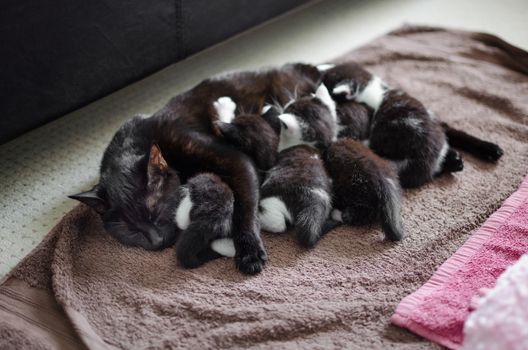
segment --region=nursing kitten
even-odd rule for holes
[[[283,150],[279,153],[278,162],[269,172],[267,177],[261,187],[261,199],[259,205],[259,218],[263,230],[276,233],[286,231],[288,224],[294,225],[298,241],[305,246],[312,247],[320,238],[324,234],[333,228],[333,223],[328,221],[331,208],[331,184],[318,150],[308,145],[296,145]]]
[[[364,104],[353,101],[343,100],[345,101],[336,101],[337,123],[337,138],[349,138],[360,141],[364,141],[368,140],[370,133],[371,118],[373,113],[372,109]]]
[[[326,92],[326,88],[323,83],[318,89],[318,98],[304,99],[302,105],[303,109],[286,107],[285,112],[289,112],[294,118],[280,115],[279,119],[285,124],[281,133],[281,143],[286,145],[299,144],[314,144],[313,139],[308,139],[312,134],[321,135],[326,135],[326,142],[317,142],[328,146],[323,148],[325,164],[332,181],[335,211],[332,219],[350,225],[359,225],[372,222],[381,219],[383,229],[388,239],[395,241],[400,240],[403,236],[403,229],[401,221],[400,206],[401,195],[396,173],[389,162],[380,158],[360,142],[347,138],[330,143],[336,136],[335,127],[329,128],[335,132],[316,132],[315,130],[325,130],[326,123],[321,122],[340,123],[336,104],[329,101],[330,96]],[[315,108],[319,101],[325,101],[324,108]],[[360,108],[361,115],[368,118],[368,111]],[[287,132],[290,130],[299,130],[302,132]],[[294,101],[291,105],[295,107],[298,102]],[[351,103],[350,108],[358,107]],[[362,123],[368,122],[363,118]],[[331,140],[329,135],[334,135]]]
[[[177,225],[181,231],[176,244],[176,254],[178,262],[185,268],[195,268],[210,260],[223,256],[234,257],[236,253],[232,238],[232,221],[234,205],[234,198],[231,189],[216,175],[209,173],[202,173],[189,179],[186,184],[180,187],[179,194],[180,201],[176,210],[174,218]]]
[[[370,129],[369,147],[380,156],[397,162],[399,179],[402,186],[406,188],[419,186],[431,180],[434,176],[444,172],[462,171],[463,167],[462,159],[457,151],[449,147],[444,130],[438,122],[434,120],[426,109],[419,101],[400,90],[391,89],[378,77],[371,74],[354,62],[347,62],[326,70],[323,80],[329,87],[336,99],[352,100],[369,106],[374,112]]]
[[[337,137],[337,119],[335,103],[329,93],[325,85],[321,84],[312,96],[305,96],[289,102],[282,108],[281,113],[278,117],[281,123],[278,151],[281,151],[290,147],[301,144],[306,144],[324,151]]]
[[[396,172],[392,163],[379,157],[363,144],[350,138],[344,138],[335,142],[327,149],[325,160],[327,169],[332,179],[334,209],[332,213],[332,218],[348,225],[362,225],[381,221],[382,230],[390,241],[397,241],[403,239],[403,228],[400,209],[401,193]]]
[[[259,203],[259,217],[262,229],[271,232],[285,232],[289,223],[294,226],[299,242],[304,245],[310,247],[316,243],[322,235],[332,228],[332,223],[327,222],[331,208],[330,192],[331,194],[330,182],[319,153],[315,148],[305,145],[293,145],[283,150],[277,155],[279,139],[272,125],[281,127],[279,121],[285,116],[278,116],[274,111],[267,109],[262,117],[257,115],[244,115],[236,116],[231,123],[217,122],[219,128],[227,140],[248,154],[252,155],[256,163],[269,169],[260,190],[261,199]],[[318,123],[314,118],[304,124],[303,129],[306,133],[317,134],[315,130]],[[303,101],[296,107],[289,108],[290,112],[306,108]],[[268,160],[273,158],[277,160],[270,170]],[[284,124],[279,133],[288,132]],[[321,101],[316,101],[314,108],[319,108]],[[287,116],[285,121],[291,123],[291,117]],[[318,98],[309,97],[310,100]]]

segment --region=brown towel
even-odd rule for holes
[[[217,260],[195,270],[184,270],[177,266],[173,249],[151,252],[122,246],[105,233],[96,214],[83,205],[74,209],[51,231],[42,244],[14,269],[0,287],[0,348],[81,348],[81,343],[89,349],[204,348],[317,348],[378,349],[391,347],[426,348],[435,346],[389,323],[389,318],[402,298],[419,287],[518,186],[528,170],[528,54],[491,35],[426,27],[405,26],[345,55],[336,61],[356,60],[394,86],[401,87],[424,102],[440,119],[477,136],[499,143],[506,153],[497,165],[486,164],[466,154],[464,171],[453,176],[442,176],[426,186],[404,193],[403,214],[407,237],[399,244],[383,242],[379,227],[339,228],[330,233],[312,250],[302,249],[290,234],[264,236],[270,259],[264,271],[254,278],[236,272],[232,259]]]

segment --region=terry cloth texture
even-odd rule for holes
[[[477,309],[469,315],[464,325],[464,342],[462,348],[468,350],[488,349],[519,350],[528,349],[528,283],[528,255],[525,254],[514,264],[506,269],[504,273],[500,275],[494,288],[487,293],[479,302]],[[525,236],[528,232],[526,229],[528,208],[528,202],[525,202],[525,215],[521,224],[525,229]]]
[[[513,264],[524,254],[528,252],[528,177],[526,177],[518,191],[509,197],[498,211],[493,214],[484,224],[461,248],[440,267],[426,284],[401,302],[392,318],[392,322],[451,349],[460,349],[464,339],[463,333],[464,323],[469,314],[472,298],[478,294],[479,289],[493,287],[498,277],[508,266]],[[490,319],[484,322],[489,327],[493,325],[495,332],[488,333],[482,339],[482,344],[486,344],[486,339],[500,338],[505,341],[506,336],[498,331],[507,329],[508,319],[512,322],[521,318],[504,317],[507,308],[501,307],[505,313],[494,320]],[[526,318],[526,312],[519,300],[503,298],[503,303],[514,305],[522,310]],[[520,339],[521,333],[513,327],[510,332],[512,337]],[[486,349],[504,348],[489,343]],[[516,284],[512,283],[508,292],[514,292]],[[473,335],[473,344],[479,344],[478,339]],[[467,349],[482,349],[478,345]],[[524,284],[519,281],[517,285],[521,286],[526,284],[523,279]],[[517,293],[518,297],[522,299],[522,293]],[[498,327],[503,322],[505,327]]]
[[[89,349],[214,348],[324,348],[377,349],[393,347],[412,349],[438,347],[390,323],[390,318],[400,300],[425,283],[438,267],[460,247],[518,186],[528,171],[528,54],[491,35],[429,27],[405,26],[343,56],[338,61],[355,60],[394,86],[402,88],[420,99],[440,119],[477,136],[500,144],[505,153],[497,165],[487,164],[465,154],[465,170],[452,176],[443,176],[422,188],[404,192],[403,217],[407,237],[400,243],[383,242],[380,227],[339,228],[326,235],[314,249],[307,250],[299,246],[291,234],[263,235],[270,259],[261,275],[249,277],[236,272],[232,259],[221,259],[194,270],[184,270],[177,266],[173,248],[155,252],[122,246],[105,232],[97,215],[82,204],[64,217],[39,246],[10,273],[0,287],[0,347],[33,349],[76,347],[80,341]]]

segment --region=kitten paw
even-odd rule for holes
[[[489,142],[484,142],[481,146],[481,158],[488,161],[494,162],[500,159],[504,153],[504,152],[501,147],[496,144]]]
[[[235,256],[235,263],[238,270],[245,274],[252,275],[259,274],[262,270],[264,265],[267,260],[267,256],[266,252],[262,249],[258,248],[255,252],[246,252],[248,253]]]
[[[446,156],[443,167],[443,172],[458,172],[462,171],[464,167],[464,163],[461,155],[457,151],[451,150],[450,150]]]
[[[235,116],[236,104],[230,97],[224,96],[214,101],[213,105],[217,113],[219,120],[223,122],[229,123],[233,120]]]

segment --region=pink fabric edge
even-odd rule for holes
[[[492,214],[478,230],[449,258],[440,266],[429,280],[421,287],[418,290],[404,298],[399,304],[390,320],[393,324],[407,329],[421,336],[448,348],[455,349],[459,348],[461,344],[455,343],[443,336],[441,336],[422,326],[416,323],[408,317],[412,312],[422,301],[422,300],[434,290],[449,280],[452,275],[459,270],[488,239],[514,212],[524,201],[528,194],[528,176],[526,176],[519,187],[503,204],[496,212]]]

